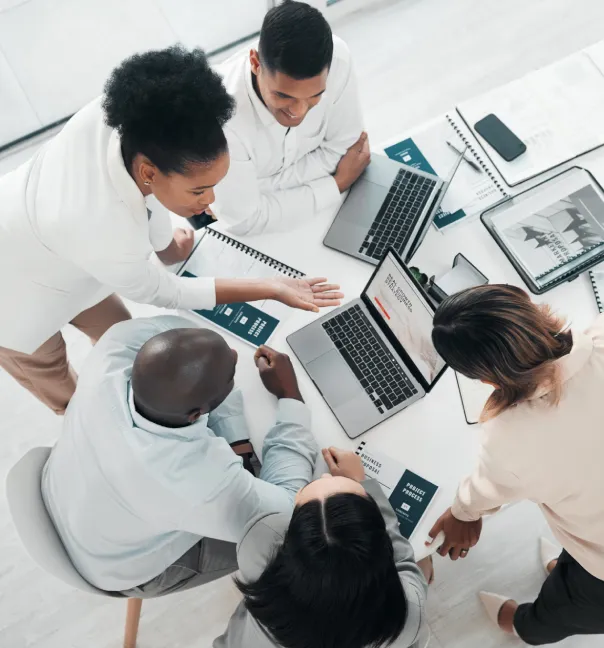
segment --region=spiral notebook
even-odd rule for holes
[[[507,184],[512,187],[537,176],[587,152],[604,145],[604,45],[599,43],[477,97],[461,103],[457,108],[458,115],[473,132],[485,155],[501,174]],[[497,115],[527,146],[526,152],[510,162],[504,160],[474,129],[475,123],[491,113]]]
[[[474,216],[496,203],[508,197],[502,180],[481,154],[479,144],[463,124],[457,122],[452,114],[446,114],[408,132],[405,137],[384,148],[385,152],[390,158],[441,177],[446,177],[457,156],[454,150],[447,145],[447,141],[460,150],[467,146],[467,155],[481,171],[476,170],[466,162],[462,162],[444,198],[441,206],[434,220],[435,227],[441,229],[462,220],[467,216]]]
[[[482,222],[533,293],[541,294],[599,264],[604,258],[604,190],[590,172],[578,167],[574,167],[482,213]]]
[[[185,277],[246,278],[267,279],[282,276],[298,278],[305,274],[234,239],[211,228],[206,228],[197,232],[199,238],[190,256],[177,273]],[[290,314],[290,308],[281,303],[271,300],[264,300],[251,303],[234,303],[217,305],[214,309],[190,311],[196,317],[200,317],[211,322],[255,347],[267,343],[279,324]]]
[[[604,263],[602,263],[590,270],[589,275],[599,313],[604,313]]]
[[[439,487],[433,483],[406,468],[398,461],[376,450],[365,442],[361,442],[355,452],[362,460],[366,477],[374,478],[379,483],[382,490],[387,497],[398,518],[401,535],[409,540],[434,499]]]

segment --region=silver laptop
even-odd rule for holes
[[[372,155],[370,164],[351,189],[324,240],[324,245],[376,265],[381,260],[387,249],[392,247],[407,264],[423,241],[453,177],[457,170],[466,151],[458,156],[448,178],[444,182],[437,176],[400,163],[380,155]]]
[[[350,438],[354,438],[418,400],[431,390],[446,368],[444,361],[437,353],[431,341],[434,310],[408,268],[394,251],[388,250],[359,299],[350,302],[289,336],[287,341]]]

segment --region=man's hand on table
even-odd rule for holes
[[[261,345],[257,350],[254,356],[254,359],[259,371],[261,380],[268,391],[279,399],[286,398],[294,399],[303,402],[294,369],[288,355],[279,352],[265,345]]]
[[[437,551],[442,556],[449,554],[452,560],[466,557],[469,550],[476,545],[480,538],[482,527],[482,518],[476,521],[466,522],[461,521],[454,517],[450,507],[437,521],[429,533],[430,540],[425,543],[429,546],[442,531],[445,536],[444,542]]]
[[[370,163],[371,157],[367,133],[363,132],[359,138],[347,151],[338,164],[334,177],[341,194],[350,188]]]

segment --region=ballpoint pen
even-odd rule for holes
[[[482,173],[482,169],[474,161],[467,157],[467,154],[463,154],[463,158],[477,173]],[[446,140],[446,144],[454,151],[458,154],[463,153],[459,149],[450,142]]]

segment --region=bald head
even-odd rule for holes
[[[207,329],[192,328],[188,329],[174,329],[160,334],[147,341],[137,354],[132,371],[132,386],[136,408],[144,416],[150,420],[163,425],[177,427],[192,423],[200,416],[216,408],[228,395],[232,389],[237,356],[221,336]]]

